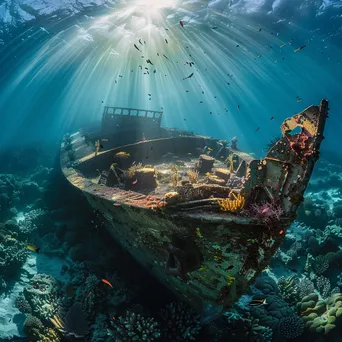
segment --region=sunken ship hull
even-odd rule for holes
[[[245,153],[222,144],[216,139],[160,128],[161,113],[144,111],[144,120],[139,116],[140,110],[134,117],[130,109],[125,116],[122,108],[106,107],[101,130],[90,133],[78,132],[67,138],[61,146],[61,166],[64,174],[71,184],[82,191],[93,208],[101,212],[107,223],[107,228],[111,235],[157,278],[200,312],[212,308],[218,316],[225,308],[234,304],[258,275],[267,265],[284,238],[286,231],[294,220],[319,154],[328,107],[327,101],[323,100],[319,106],[310,106],[302,112],[284,121],[281,127],[282,137],[269,151],[264,159],[255,159]],[[114,128],[125,130],[125,144],[121,146]],[[184,176],[195,169],[195,176],[190,181]],[[297,127],[302,128],[299,134],[290,134]],[[136,142],[144,134],[149,139]],[[135,116],[140,124],[132,125]],[[189,170],[182,173],[182,168]],[[125,121],[129,124],[124,128]]]

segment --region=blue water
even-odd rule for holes
[[[66,131],[71,131],[86,122],[100,119],[104,104],[160,110],[163,106],[164,117],[162,124],[168,127],[175,127],[225,139],[237,136],[241,147],[249,152],[261,154],[268,139],[278,134],[279,125],[287,117],[325,98],[330,101],[331,117],[327,123],[325,149],[334,149],[339,137],[341,78],[342,74],[341,61],[341,8],[339,1],[232,1],[212,1],[208,7],[204,1],[169,2],[174,8],[155,8],[139,2],[129,1],[119,3],[99,12],[67,19],[60,17],[29,22],[22,32],[17,28],[12,39],[4,32],[0,59],[1,71],[0,75],[1,145],[44,139],[58,139]],[[144,67],[149,67],[150,74],[143,75]],[[304,45],[304,49],[294,54],[294,50]],[[181,80],[193,72],[192,79]],[[139,44],[139,39],[147,41],[144,45]],[[134,48],[134,44],[141,48],[141,53]],[[145,59],[150,59],[154,65],[147,64]],[[185,23],[183,29],[179,23],[180,19]],[[185,63],[191,61],[195,63],[192,67]],[[302,102],[295,101],[298,95]]]

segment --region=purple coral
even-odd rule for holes
[[[279,221],[284,212],[282,208],[278,205],[274,203],[267,202],[263,202],[259,204],[252,204],[250,211],[251,215],[258,219],[263,221],[266,224],[270,224]]]

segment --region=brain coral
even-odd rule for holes
[[[302,317],[305,324],[305,328],[311,332],[317,333],[321,333],[327,335],[339,325],[341,324],[342,320],[342,293],[335,293],[325,300],[319,300],[317,294],[313,293],[308,296],[304,297],[298,305],[298,308],[301,312]]]

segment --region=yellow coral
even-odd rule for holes
[[[189,178],[189,181],[192,183],[197,183],[198,179],[198,171],[189,170],[188,169],[187,174]]]
[[[127,172],[128,178],[132,178],[135,174],[137,170],[142,169],[143,167],[142,163],[137,163],[139,164],[133,164],[128,170],[128,174]]]
[[[235,198],[232,200],[228,198],[224,199],[219,199],[218,202],[219,205],[221,210],[224,211],[234,212],[238,211],[243,208],[245,203],[245,199],[242,195],[238,194],[237,197],[233,192],[232,195]]]
[[[233,154],[231,154],[227,159],[226,161],[228,162],[228,167],[230,172],[232,173],[234,170]]]
[[[171,165],[171,168],[170,166],[172,173],[173,173],[171,177],[172,184],[175,188],[177,186],[179,178],[178,175],[178,166],[176,165]]]

